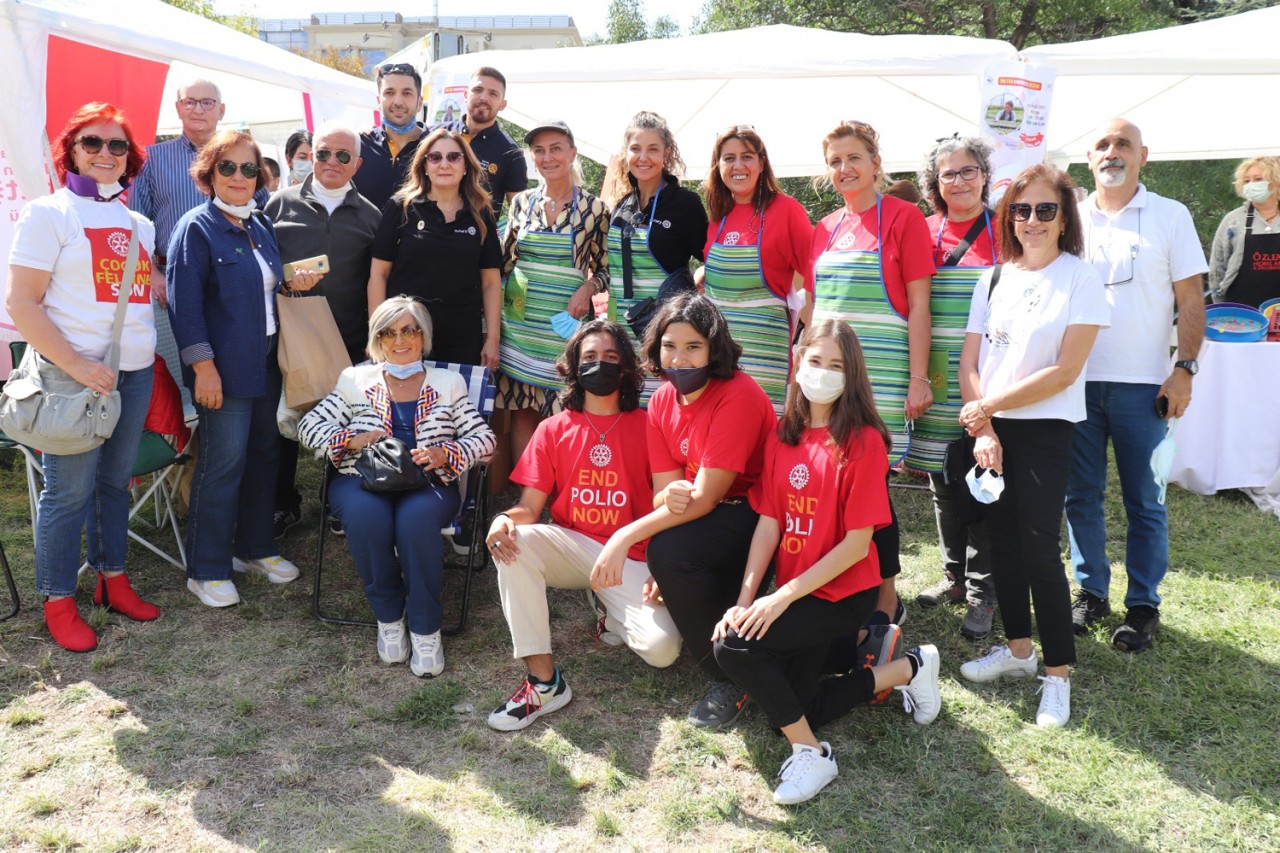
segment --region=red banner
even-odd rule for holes
[[[128,117],[137,142],[145,147],[154,141],[161,105],[169,102],[162,92],[169,69],[166,63],[144,59],[74,41],[50,34],[48,41],[46,92],[46,130],[51,141],[60,134],[69,117],[84,104],[92,102],[108,102],[122,109]]]

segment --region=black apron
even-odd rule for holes
[[[1226,300],[1256,308],[1269,299],[1280,297],[1280,233],[1253,233],[1255,209],[1251,204],[1246,216],[1242,261],[1236,277],[1226,292]]]

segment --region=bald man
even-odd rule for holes
[[[1160,621],[1158,586],[1168,569],[1168,525],[1162,490],[1155,482],[1151,465],[1152,453],[1165,436],[1168,418],[1180,417],[1189,405],[1205,323],[1202,276],[1208,268],[1190,213],[1183,204],[1148,191],[1139,179],[1149,153],[1138,127],[1117,117],[1095,132],[1086,154],[1097,188],[1080,207],[1086,247],[1085,257],[1101,274],[1112,309],[1111,327],[1100,330],[1085,369],[1087,420],[1076,425],[1066,504],[1074,570],[1079,586],[1072,609],[1075,632],[1081,635],[1110,614],[1110,566],[1106,552],[1106,528],[1103,504],[1106,488],[1108,439],[1114,448],[1127,517],[1125,565],[1128,577],[1125,621],[1112,633],[1112,645],[1120,651],[1135,652],[1149,648]],[[1177,307],[1177,355],[1170,369],[1170,339]]]

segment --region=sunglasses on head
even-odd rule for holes
[[[1030,220],[1033,210],[1037,220],[1041,222],[1051,222],[1057,217],[1060,205],[1056,202],[1043,202],[1033,206],[1028,203],[1010,203],[1008,207],[1011,217],[1016,222],[1024,222]]]
[[[129,152],[130,144],[128,140],[123,138],[112,138],[107,140],[95,135],[86,135],[79,137],[76,141],[87,154],[98,154],[105,144],[110,154],[114,156],[124,156]]]
[[[425,155],[428,162],[434,164],[438,164],[443,160],[447,160],[450,164],[455,164],[462,160],[464,156],[462,152],[458,151],[451,151],[446,153],[437,151],[431,151]]]
[[[416,74],[416,70],[412,65],[405,63],[387,63],[378,67],[377,71],[379,77],[390,75],[402,75],[413,76]]]
[[[257,163],[253,162],[245,162],[238,164],[238,168],[242,176],[251,180],[256,179],[259,173],[259,167]],[[223,160],[218,163],[216,168],[219,174],[227,179],[231,177],[237,172],[237,164],[229,160]]]
[[[319,149],[314,152],[313,156],[316,162],[324,163],[328,161],[332,155],[341,165],[347,165],[352,161],[353,157],[352,153],[344,149],[333,151],[326,149]]]
[[[417,326],[413,325],[408,325],[398,329],[388,327],[381,330],[377,333],[377,338],[382,341],[389,341],[398,337],[402,337],[406,339],[411,339],[416,337],[421,333],[421,329]]]

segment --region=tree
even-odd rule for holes
[[[345,51],[338,47],[330,45],[321,49],[307,52],[300,49],[292,49],[291,52],[323,65],[364,80],[369,79],[365,72],[363,59],[360,51],[356,49]]]
[[[666,15],[657,18],[653,23],[650,35],[650,39],[662,39],[679,37],[681,34],[680,26],[676,20],[670,16]]]
[[[244,15],[224,15],[217,12],[215,5],[211,0],[162,0],[167,4],[188,12],[199,15],[222,24],[243,33],[257,37],[258,33],[256,23],[252,17]]]
[[[652,29],[647,23],[644,9],[643,0],[610,0],[607,23],[607,32],[606,36],[594,35],[585,40],[587,45],[616,44],[646,40],[678,37],[681,33],[679,25],[675,19],[670,16],[661,16],[653,22]]]

